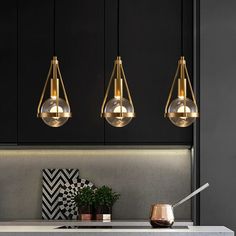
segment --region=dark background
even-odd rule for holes
[[[56,51],[60,65],[73,116],[62,128],[51,128],[45,125],[36,115],[37,106],[46,78],[53,52],[53,1],[22,0],[17,2],[12,0],[2,3],[0,20],[2,35],[0,39],[1,49],[0,66],[2,79],[1,106],[3,115],[0,121],[0,142],[4,144],[32,145],[43,144],[169,144],[177,144],[192,145],[192,127],[181,129],[174,126],[163,116],[165,104],[177,65],[180,54],[180,25],[181,1],[171,0],[162,1],[150,0],[120,0],[120,49],[125,71],[133,100],[137,117],[127,126],[121,129],[112,127],[99,117],[105,89],[107,85],[116,55],[116,1],[102,0],[68,0],[56,0]],[[190,73],[192,78],[193,36],[193,6],[192,1],[184,0],[184,31],[185,55]]]

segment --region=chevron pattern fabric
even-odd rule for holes
[[[43,169],[42,172],[42,219],[49,220],[56,220],[61,219],[66,221],[67,217],[60,209],[58,201],[59,193],[60,193],[60,189],[65,183],[73,181],[75,179],[79,179],[79,169]]]

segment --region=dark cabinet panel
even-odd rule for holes
[[[236,114],[235,105],[236,72],[235,68],[236,60],[235,28],[236,16],[235,12],[236,6],[236,1],[232,0],[227,1],[215,0],[211,0],[207,1],[201,0],[199,4],[200,10],[200,17],[199,21],[200,25],[200,56],[199,60],[200,64],[200,95],[201,107],[200,111],[202,115],[200,122],[200,143],[198,147],[199,151],[200,167],[200,183],[203,184],[209,182],[211,186],[209,190],[201,194],[200,199],[200,225],[223,225],[230,228],[231,230],[236,231],[236,206],[231,202],[235,201],[236,190],[235,186],[236,172],[235,173],[236,159],[235,141],[236,139],[235,118]]]
[[[119,143],[127,144],[131,143],[156,144],[192,144],[192,127],[184,128],[177,128],[164,118],[164,109],[166,101],[176,68],[178,59],[180,55],[180,23],[181,1],[177,1],[169,0],[160,2],[155,0],[128,0],[126,1],[120,1],[120,50],[123,64],[133,100],[137,117],[128,125],[123,128],[114,128],[107,124],[105,128],[106,132],[106,143]],[[116,56],[116,1],[111,1],[107,0],[106,3],[106,67],[106,85],[112,69],[112,64]],[[187,60],[189,72],[192,76],[192,16],[192,1],[185,0],[184,3],[184,28],[185,56]]]
[[[48,71],[53,51],[53,0],[47,1],[23,0],[18,2],[18,23],[17,19],[17,9],[15,1],[7,1],[1,11],[1,28],[3,33],[0,39],[1,58],[0,65],[3,79],[1,96],[3,113],[8,116],[1,121],[1,128],[0,143],[36,144],[105,144],[167,144],[192,144],[192,127],[181,129],[174,126],[163,117],[164,107],[180,54],[180,1],[170,0],[160,2],[153,0],[126,0],[120,1],[120,49],[123,63],[133,100],[137,117],[126,127],[121,129],[112,127],[99,117],[101,105],[116,54],[116,1],[104,0],[72,0],[69,4],[67,0],[56,1],[56,51],[59,61],[62,74],[69,99],[73,116],[62,128],[51,128],[45,125],[36,115],[37,106]],[[184,12],[185,22],[184,31],[185,53],[190,73],[192,76],[192,1],[184,0]]]
[[[103,0],[71,0],[69,4],[67,0],[57,1],[57,7],[56,50],[61,61],[61,69],[66,82],[67,90],[70,95],[70,100],[73,111],[73,117],[71,120],[72,130],[75,136],[73,137],[74,141],[92,143],[103,143],[104,139],[104,124],[99,117],[101,102],[103,97],[104,69],[104,7]]]
[[[53,50],[53,1],[46,1],[25,0],[20,1],[19,12],[19,110],[18,117],[19,121],[18,140],[20,144],[31,143],[63,143],[67,144],[80,143],[103,143],[104,123],[99,118],[100,104],[103,96],[104,60],[104,35],[103,31],[104,25],[103,15],[104,5],[102,0],[65,1],[56,1],[56,50],[62,74],[70,103],[73,117],[63,126],[59,128],[52,128],[45,125],[40,119],[36,118],[36,111],[38,103],[47,74],[52,56]]]
[[[1,31],[0,44],[0,59],[1,85],[0,83],[1,90],[0,94],[1,106],[0,131],[0,143],[16,143],[17,139],[17,9],[15,0],[10,0],[8,1],[1,2],[0,15],[0,27]]]

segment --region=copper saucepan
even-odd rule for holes
[[[158,203],[151,206],[150,222],[152,226],[152,227],[157,228],[166,227],[170,227],[173,225],[174,221],[174,214],[173,209],[191,198],[205,189],[210,185],[207,183],[202,186],[180,201],[173,205],[167,204],[158,204]]]

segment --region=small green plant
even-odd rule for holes
[[[112,188],[110,188],[107,186],[103,186],[99,188],[95,191],[95,206],[103,206],[112,207],[117,200],[119,199],[120,196],[121,195],[115,192],[112,192]]]
[[[74,202],[78,207],[91,206],[94,204],[95,197],[94,190],[93,190],[89,187],[85,187],[81,189],[80,189],[76,195],[74,197]]]

